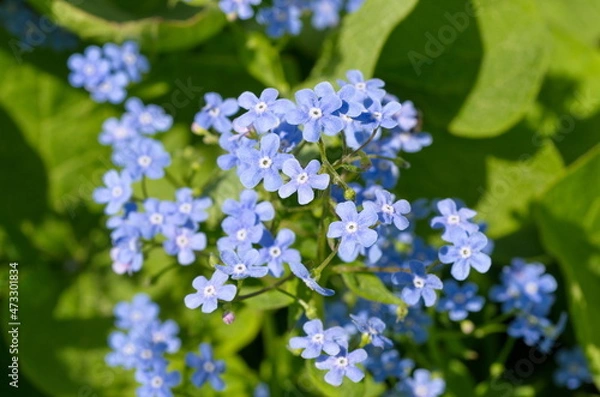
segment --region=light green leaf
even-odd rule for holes
[[[408,15],[418,2],[417,0],[402,0],[391,5],[389,0],[367,0],[358,11],[345,17],[338,33],[325,43],[323,52],[312,72],[307,86],[316,84],[324,77],[331,80],[337,78],[344,78],[347,71],[353,69],[357,69],[363,72],[367,78],[372,76],[381,52],[389,36],[396,26]]]
[[[363,273],[343,273],[342,277],[347,287],[358,296],[372,301],[390,304],[395,304],[404,305],[402,299],[392,293],[375,274]]]
[[[182,3],[177,3],[174,7],[165,9],[158,15],[140,17],[119,6],[117,2],[112,2],[108,0],[97,0],[93,2],[80,2],[76,5],[66,0],[32,0],[31,3],[39,10],[50,16],[53,21],[87,40],[91,40],[101,44],[108,42],[120,42],[130,39],[139,42],[143,48],[158,51],[170,51],[189,48],[201,43],[220,31],[226,22],[226,18],[214,3],[200,10]]]
[[[468,137],[487,137],[499,135],[513,126],[524,116],[539,92],[548,64],[551,43],[542,18],[533,0],[508,0],[489,2],[475,2],[478,24],[481,33],[484,56],[476,83],[460,111],[450,125],[450,131],[456,135]]]
[[[245,305],[256,310],[273,310],[288,306],[295,302],[295,299],[288,295],[276,289],[272,289],[264,293],[247,299],[243,301]],[[245,287],[244,286],[239,295],[244,295],[256,292],[262,289],[264,287],[252,286]],[[297,283],[296,279],[288,282],[283,286],[281,288],[293,294]]]
[[[566,30],[590,46],[596,46],[600,37],[600,25],[598,22],[600,19],[600,3],[586,0],[537,0],[537,4],[541,12],[549,25]]]
[[[537,218],[541,233],[543,243],[548,251],[558,260],[568,285],[565,286],[569,300],[570,314],[574,324],[577,338],[587,356],[596,386],[600,386],[600,336],[597,331],[600,327],[600,318],[597,314],[600,297],[600,242],[592,237],[599,231],[589,229],[598,223],[589,219],[597,218],[597,210],[600,203],[600,145],[596,147],[571,166],[563,178],[545,194],[537,209]]]

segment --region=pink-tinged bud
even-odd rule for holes
[[[222,317],[223,322],[228,325],[232,324],[235,320],[235,314],[232,312],[225,312]]]

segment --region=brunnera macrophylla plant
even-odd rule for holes
[[[382,79],[365,79],[361,71],[351,70],[336,86],[327,81],[294,93],[293,98],[282,98],[277,90],[269,87],[259,93],[243,92],[236,98],[225,98],[214,92],[205,93],[204,104],[193,120],[192,130],[221,153],[211,171],[216,182],[228,173],[236,174],[240,193],[222,199],[217,212],[210,210],[216,205],[210,191],[179,183],[185,176],[174,177],[169,171],[173,156],[157,138],[168,133],[174,120],[161,108],[132,97],[126,100],[123,117],[105,120],[99,139],[101,144],[112,147],[114,168],[104,175],[104,186],[95,189],[94,200],[105,206],[112,242],[112,269],[121,276],[143,272],[148,247],[160,247],[181,266],[191,266],[197,271],[180,303],[198,314],[220,312],[225,325],[236,321],[236,310],[258,296],[277,291],[293,299],[296,309],[288,339],[289,354],[311,362],[330,386],[362,381],[368,375],[376,382],[384,383],[392,395],[439,396],[445,392],[442,368],[432,367],[413,349],[403,354],[403,346],[424,344],[435,316],[460,325],[459,337],[484,337],[510,318],[507,333],[548,354],[567,322],[564,315],[555,323],[549,318],[557,284],[542,264],[516,259],[502,270],[501,282],[489,291],[489,299],[500,304],[502,313],[488,324],[474,325],[469,316],[484,309],[485,293],[470,279],[474,273],[486,274],[492,266],[493,243],[485,234],[485,225],[476,220],[477,213],[457,199],[419,200],[410,202],[396,195],[400,174],[410,165],[401,155],[417,153],[432,144],[432,135],[420,131],[420,115],[412,102],[387,93]],[[227,391],[225,362],[214,353],[210,343],[198,340],[199,351],[186,353],[189,380],[176,371],[170,371],[168,357],[180,349],[177,322],[158,320],[159,307],[144,294],[137,294],[131,302],[119,302],[115,307],[117,332],[110,334],[107,364],[136,370],[140,396],[169,396],[182,382],[203,388],[207,382],[215,391]],[[589,371],[577,350],[561,353],[556,382],[571,389],[590,381]],[[164,178],[176,187],[175,196],[168,201],[151,196],[145,182]],[[90,65],[98,67],[88,55],[73,72],[85,79]],[[434,230],[434,238],[417,234],[417,226]],[[299,289],[285,289],[294,280],[301,280]],[[256,391],[268,396],[268,388],[262,383]],[[134,195],[135,185],[140,185],[141,196]]]

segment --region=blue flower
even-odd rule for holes
[[[134,328],[142,327],[149,324],[158,318],[159,307],[156,303],[152,302],[149,296],[143,293],[140,293],[134,296],[131,303],[124,301],[116,304],[113,311],[116,318],[116,326],[122,329],[128,330]]]
[[[445,312],[447,311],[451,320],[456,321],[460,321],[466,319],[469,312],[479,312],[483,307],[485,300],[483,297],[477,295],[478,286],[473,283],[467,283],[461,286],[453,280],[446,280],[444,283],[444,292],[446,296],[442,297],[438,304],[438,311]]]
[[[139,98],[133,97],[125,101],[126,117],[131,117],[132,121],[138,130],[142,133],[150,135],[160,132],[164,132],[170,129],[174,120],[170,115],[166,114],[163,108],[157,105],[150,104],[145,106]]]
[[[202,313],[211,313],[217,309],[217,300],[232,301],[237,291],[236,285],[224,285],[228,278],[226,274],[218,270],[216,270],[210,280],[208,280],[203,276],[199,276],[194,279],[192,285],[198,292],[187,295],[184,300],[185,305],[192,310],[202,306]]]
[[[186,356],[186,364],[187,366],[196,370],[192,376],[192,383],[197,387],[201,387],[208,381],[214,390],[221,391],[225,389],[225,384],[220,376],[225,370],[225,362],[221,360],[215,360],[213,354],[211,346],[207,343],[203,343],[199,345],[200,355],[196,355],[192,353],[188,353]]]
[[[133,140],[139,136],[130,118],[125,117],[120,120],[114,117],[112,117],[103,122],[102,131],[99,137],[99,142],[104,145],[116,145],[125,144]]]
[[[139,47],[137,43],[133,41],[126,41],[121,46],[111,43],[105,44],[103,48],[106,55],[111,61],[113,69],[123,71],[127,74],[128,78],[133,82],[137,82],[141,80],[141,74],[149,71],[150,67],[149,63],[146,57],[140,54]]]
[[[181,374],[177,371],[167,372],[166,365],[164,364],[154,365],[149,371],[136,371],[136,380],[142,384],[136,391],[136,395],[140,397],[171,397],[174,395],[170,390],[181,383]]]
[[[182,226],[188,224],[192,224],[193,225],[204,221],[208,219],[208,214],[206,211],[212,204],[212,199],[207,197],[203,198],[194,198],[192,189],[188,188],[181,188],[176,191],[176,203],[175,207],[176,209],[170,220],[174,224]]]
[[[110,170],[104,174],[103,181],[106,187],[95,188],[93,195],[93,198],[96,203],[107,204],[105,208],[105,213],[110,215],[115,214],[120,211],[123,206],[132,196],[131,179],[130,175],[126,172],[119,173],[115,170]]]
[[[93,100],[99,103],[108,102],[115,104],[121,103],[125,98],[127,94],[125,87],[128,85],[129,81],[126,74],[121,72],[119,72],[106,76],[98,85],[91,87],[87,87],[91,94]]]
[[[224,232],[228,234],[228,236],[220,238],[217,242],[217,246],[220,251],[237,249],[243,251],[252,248],[252,244],[258,243],[263,235],[264,227],[262,224],[257,222],[256,214],[249,211],[243,211],[240,215],[235,217],[231,216],[224,219],[221,226]]]
[[[313,15],[311,21],[312,24],[316,29],[321,30],[331,27],[336,27],[339,23],[339,14],[342,7],[342,3],[341,0],[313,0],[310,5]]]
[[[138,345],[138,340],[131,336],[122,332],[113,332],[109,335],[108,344],[112,351],[107,354],[105,358],[106,364],[112,367],[121,366],[126,369],[135,368],[138,362],[138,357],[140,349]]]
[[[281,229],[278,233],[276,239],[273,239],[272,235],[267,231],[264,232],[260,242],[263,247],[260,250],[260,263],[266,263],[271,273],[274,277],[281,277],[284,271],[283,264],[286,263],[301,263],[301,255],[297,250],[289,247],[295,242],[295,233],[289,229]]]
[[[347,343],[345,332],[343,328],[337,326],[324,330],[321,320],[317,319],[306,322],[302,327],[307,336],[303,337],[292,337],[289,342],[291,349],[304,349],[300,356],[307,359],[317,358],[323,351],[329,355],[336,355],[341,351],[340,344],[345,347]]]
[[[386,190],[378,189],[375,192],[376,201],[363,201],[363,207],[371,207],[374,212],[378,213],[380,222],[387,225],[392,224],[399,230],[405,230],[409,225],[409,221],[404,215],[409,213],[411,209],[409,202],[403,199],[394,202],[395,196]]]
[[[397,132],[392,138],[389,144],[395,148],[398,152],[403,151],[407,153],[413,153],[418,152],[424,147],[430,146],[432,142],[432,138],[429,133],[421,132]]]
[[[240,180],[245,188],[255,188],[263,178],[265,190],[272,192],[276,191],[283,183],[279,171],[282,167],[284,162],[292,157],[292,155],[280,153],[278,151],[280,147],[280,140],[279,136],[273,133],[269,133],[261,138],[260,145],[260,149],[246,148],[238,149],[237,154],[244,166],[240,174]]]
[[[565,387],[571,390],[574,390],[580,387],[584,384],[592,383],[592,377],[584,354],[580,347],[575,347],[571,349],[562,349],[556,353],[556,361],[559,367],[554,373],[554,381],[559,386]]]
[[[528,264],[522,259],[516,258],[512,260],[511,266],[505,266],[502,270],[501,279],[502,285],[493,286],[490,291],[490,298],[494,301],[502,303],[502,310],[506,313],[515,309],[519,309],[531,311],[546,312],[554,302],[553,294],[557,287],[556,279],[551,275],[546,273],[544,265],[537,263]]]
[[[476,212],[470,209],[466,208],[457,209],[456,203],[451,199],[443,199],[436,204],[441,216],[434,217],[431,221],[431,228],[437,228],[444,227],[445,229],[442,238],[448,241],[449,236],[451,231],[455,229],[460,229],[470,233],[475,233],[478,229],[477,225],[469,221],[469,219],[475,216]]]
[[[222,155],[217,158],[217,165],[224,170],[228,170],[241,165],[241,161],[237,154],[238,149],[243,149],[241,148],[249,149],[253,148],[256,142],[243,136],[233,134],[228,132],[222,134],[219,139],[219,145],[229,153],[227,153]]]
[[[144,238],[151,239],[159,233],[162,232],[164,226],[167,225],[168,220],[173,214],[176,208],[173,202],[166,201],[162,201],[152,198],[150,198],[144,201],[144,205],[145,213],[132,213],[130,218],[132,224],[138,228]]]
[[[466,279],[470,272],[471,267],[481,273],[485,273],[491,268],[491,258],[481,251],[487,245],[488,241],[484,234],[477,232],[470,234],[459,228],[453,228],[450,232],[447,240],[453,244],[452,246],[443,246],[439,252],[439,258],[441,262],[447,264],[452,263],[451,272],[452,276],[457,280],[461,281]]]
[[[261,133],[265,132],[277,126],[280,122],[278,115],[284,115],[295,107],[291,101],[284,99],[277,99],[279,93],[276,89],[270,88],[266,88],[261,94],[259,99],[255,94],[248,92],[244,92],[239,96],[238,101],[240,106],[248,111],[233,121],[242,127],[248,127],[252,124],[256,130]]]
[[[136,340],[137,346],[137,354],[135,367],[142,370],[148,370],[158,365],[166,365],[167,362],[163,356],[167,347],[166,343],[161,342],[155,343],[149,338],[147,334],[140,332],[142,330],[132,330],[130,336]]]
[[[319,97],[315,91],[308,89],[303,89],[296,92],[295,96],[298,108],[289,111],[286,115],[287,122],[293,125],[303,125],[303,136],[306,141],[311,142],[317,142],[322,132],[328,135],[334,135],[340,132],[344,127],[343,121],[338,117],[332,114],[342,107],[342,101],[334,92],[329,83],[321,83],[321,85],[328,85],[332,94]]]
[[[338,355],[326,357],[324,356],[317,360],[315,364],[316,367],[321,370],[329,370],[325,376],[325,381],[334,386],[341,386],[344,377],[348,377],[352,381],[356,383],[361,381],[364,377],[364,373],[355,365],[366,360],[368,356],[364,349],[357,349],[349,353],[346,348],[342,348]]]
[[[413,376],[404,380],[399,387],[404,394],[402,394],[411,397],[436,397],[440,396],[444,393],[446,385],[443,379],[433,379],[429,370],[423,369],[418,369],[414,371]]]
[[[132,272],[140,270],[143,262],[143,255],[141,251],[142,245],[140,240],[141,236],[141,232],[136,226],[129,224],[125,224],[111,233],[111,236],[115,250],[113,260],[117,261],[122,264],[127,264],[126,268],[128,272]],[[113,254],[111,251],[111,257]]]
[[[324,296],[331,296],[335,294],[334,290],[324,288],[319,285],[314,278],[311,277],[309,272],[307,268],[303,264],[299,263],[289,263],[290,269],[294,275],[302,280],[308,288],[309,288]]]
[[[259,222],[265,222],[274,219],[275,213],[273,206],[270,202],[266,201],[258,203],[258,193],[253,190],[244,190],[240,195],[240,201],[238,202],[232,199],[227,199],[223,202],[222,209],[223,213],[232,217],[238,218],[242,216],[243,213],[248,211],[255,215],[255,223]]]
[[[372,131],[380,127],[391,129],[397,126],[397,121],[394,117],[395,114],[400,111],[401,105],[397,102],[393,101],[383,105],[379,100],[372,100],[370,105],[367,108],[368,113],[361,117],[365,117],[365,120],[362,125]]]
[[[138,180],[145,176],[151,179],[160,179],[164,177],[164,168],[171,164],[171,159],[169,153],[165,151],[164,147],[161,142],[147,138],[138,138],[127,146],[118,148],[114,154],[113,159],[116,164],[124,166],[127,171],[133,180]]]
[[[417,304],[422,297],[426,307],[430,307],[434,305],[437,298],[435,290],[444,288],[441,280],[435,275],[431,274],[427,274],[425,266],[422,262],[412,260],[407,263],[412,273],[401,272],[394,273],[392,280],[395,284],[405,285],[401,293],[402,299],[409,305],[413,306]]]
[[[533,314],[522,312],[510,323],[506,333],[515,338],[522,338],[527,345],[532,346],[536,345],[544,336],[548,330],[552,328],[552,323],[547,318]]]
[[[84,50],[84,54],[74,54],[70,56],[67,63],[71,72],[68,77],[70,84],[75,87],[84,87],[88,90],[88,87],[95,87],[103,81],[110,73],[110,62],[104,58],[101,49],[96,46],[89,46]]]
[[[225,266],[216,266],[217,269],[230,276],[234,280],[243,279],[249,277],[260,278],[265,276],[268,272],[268,267],[259,265],[260,256],[258,251],[254,249],[250,249],[241,253],[237,253],[231,250],[225,250],[220,253],[220,256]]]
[[[196,232],[191,229],[183,227],[178,227],[174,225],[166,225],[163,229],[163,233],[167,239],[163,244],[165,252],[170,255],[177,255],[178,262],[182,265],[190,265],[195,259],[194,251],[201,251],[205,249],[207,244],[206,234],[200,232]]]
[[[176,353],[179,349],[181,345],[181,340],[176,336],[179,332],[179,327],[176,322],[172,320],[168,320],[162,323],[157,320],[153,320],[147,327],[145,331],[149,336],[150,340],[154,343],[164,343],[166,346],[166,352],[171,353]]]
[[[299,204],[304,205],[310,203],[314,198],[314,193],[313,189],[324,190],[328,187],[331,177],[327,174],[317,174],[321,167],[319,160],[311,160],[304,170],[297,159],[290,159],[283,162],[282,172],[291,179],[279,188],[278,193],[281,198],[286,198],[290,196],[295,192],[298,192],[298,200]]]
[[[222,11],[229,16],[234,17],[239,17],[239,19],[244,20],[250,19],[254,14],[252,7],[252,5],[259,5],[262,0],[219,0],[219,6]]]
[[[233,115],[238,112],[239,107],[236,99],[231,98],[224,100],[219,94],[212,92],[204,94],[204,97],[206,104],[195,116],[194,123],[200,127],[207,130],[212,127],[217,131],[221,133],[231,132],[232,128],[232,124],[228,117]]]
[[[374,380],[377,382],[384,382],[389,378],[394,378],[403,379],[407,377],[415,366],[414,360],[408,359],[400,359],[400,353],[396,350],[389,350],[383,351],[379,349],[371,349],[369,352],[369,356],[365,364],[365,366],[373,376]]]
[[[372,317],[367,319],[363,319],[354,315],[350,315],[354,323],[358,329],[362,333],[367,334],[370,342],[373,346],[382,348],[389,347],[393,346],[393,342],[390,339],[383,335],[383,333],[386,327],[384,321],[377,317]]]
[[[294,35],[298,35],[302,29],[301,10],[297,7],[289,5],[279,5],[275,4],[273,7],[261,9],[257,16],[258,23],[267,26],[266,33],[273,38],[278,38],[283,36],[287,33]]]
[[[289,153],[293,151],[302,140],[302,131],[296,125],[292,125],[286,122],[281,122],[272,132],[278,135],[281,139],[280,150],[284,153]]]
[[[330,224],[327,234],[327,238],[337,238],[341,237],[338,254],[341,259],[346,262],[352,262],[357,258],[360,247],[371,247],[377,240],[377,232],[369,228],[377,223],[378,218],[377,213],[370,208],[365,208],[358,214],[356,206],[352,201],[346,201],[337,205],[335,210],[336,214],[340,217],[341,221],[336,221]]]
[[[402,107],[398,113],[396,113],[395,117],[398,123],[398,127],[401,131],[408,132],[414,129],[418,125],[419,117],[418,112],[414,105],[412,101],[405,101],[402,103]],[[411,152],[406,150],[404,151]]]
[[[363,101],[368,98],[379,101],[383,99],[387,92],[382,88],[386,85],[381,79],[373,78],[375,79],[365,80],[362,72],[355,70],[349,70],[346,75],[349,83],[339,79],[338,83],[342,86],[349,84],[353,85],[356,89],[355,98],[358,101]]]

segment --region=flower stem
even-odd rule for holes
[[[269,290],[276,289],[280,286],[294,277],[294,276],[295,275],[291,274],[286,277],[271,285],[255,292],[244,295],[238,295],[235,299],[237,302],[257,296],[269,291]]]

